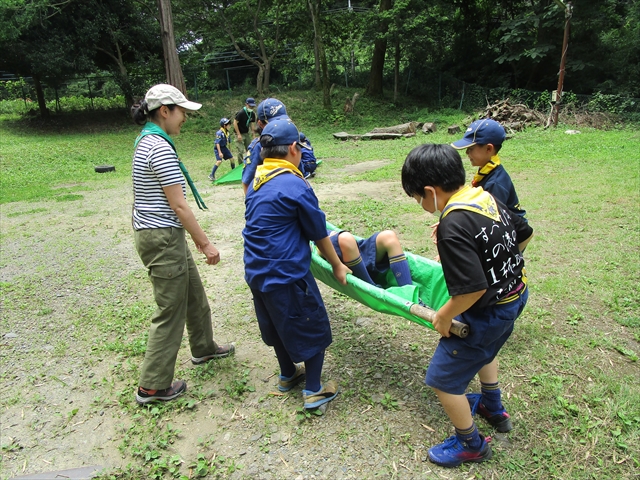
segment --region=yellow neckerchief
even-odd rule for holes
[[[485,165],[483,167],[479,168],[472,181],[472,186],[474,187],[478,186],[485,176],[489,174],[492,170],[499,166],[501,162],[499,156],[495,155],[496,156],[491,157],[490,161]]]
[[[292,173],[308,184],[300,170],[287,160],[272,158],[265,158],[262,164],[257,167],[256,173],[253,184],[254,191],[256,191],[263,185],[275,177],[283,173]]]
[[[495,199],[487,192],[480,187],[471,187],[467,185],[462,187],[459,191],[455,192],[450,198],[445,207],[440,218],[442,220],[449,213],[454,210],[465,210],[474,212],[485,216],[495,221],[499,221],[499,213]]]

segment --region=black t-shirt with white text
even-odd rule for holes
[[[498,201],[499,220],[494,220],[484,215],[462,209],[450,211],[439,223],[437,233],[437,247],[450,296],[460,295],[487,289],[486,293],[470,308],[479,309],[493,305],[505,297],[522,283],[524,259],[517,245],[532,235],[533,229],[519,216]]]

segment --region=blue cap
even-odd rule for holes
[[[491,119],[482,119],[474,122],[468,127],[463,138],[462,139],[451,144],[455,149],[464,149],[477,144],[483,145],[490,144],[497,146],[502,145],[506,138],[506,133],[503,127],[497,122]]]
[[[250,107],[254,107],[256,106],[255,99],[251,97],[249,97],[245,100],[245,104],[249,105]]]
[[[305,147],[303,148],[311,149],[311,145],[306,136],[303,132],[299,132],[300,142],[299,142],[301,146]]]
[[[293,122],[287,117],[281,117],[273,120],[264,128],[260,137],[260,144],[264,147],[270,147],[284,145],[289,145],[300,141],[299,131]]]
[[[280,101],[274,98],[268,98],[260,103],[257,109],[257,113],[258,119],[266,123],[270,121],[271,119],[287,115],[286,108],[284,104]]]

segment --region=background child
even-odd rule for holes
[[[242,109],[236,113],[233,123],[237,141],[237,150],[239,162],[241,162],[245,153],[254,137],[256,115],[253,110],[256,106],[254,98],[250,97],[245,99],[245,104]]]
[[[223,160],[230,159],[231,169],[235,169],[235,164],[233,161],[233,156],[228,147],[230,140],[230,134],[229,130],[230,120],[224,116],[220,121],[221,128],[216,132],[216,137],[214,145],[214,150],[216,161],[211,173],[208,178],[212,181],[214,181],[216,171]]]
[[[414,148],[407,157],[402,169],[402,185],[406,193],[417,201],[424,210],[434,213],[443,210],[437,232],[437,247],[451,299],[436,312],[432,325],[443,335],[428,367],[425,382],[433,388],[455,428],[456,434],[444,442],[429,449],[429,460],[442,466],[453,467],[469,461],[480,462],[491,457],[491,449],[485,437],[479,433],[473,420],[471,407],[499,431],[506,432],[512,429],[510,418],[501,403],[496,355],[511,334],[515,321],[525,306],[528,296],[522,251],[532,236],[533,231],[524,220],[482,189],[465,186],[465,171],[459,153],[448,145],[425,144]],[[448,334],[453,317],[471,326],[469,336],[464,339]],[[475,373],[480,377],[481,394],[464,394]]]
[[[474,122],[468,127],[463,138],[451,144],[455,149],[461,150],[466,149],[466,153],[470,160],[472,165],[479,168],[472,181],[472,187],[481,187],[507,206],[511,211],[525,219],[526,211],[522,209],[511,178],[502,165],[498,154],[506,137],[506,133],[503,127],[493,119],[482,119]]]
[[[257,118],[256,131],[261,132],[272,119],[283,117],[288,118],[286,107],[282,102],[274,98],[267,98],[259,104],[256,110]],[[244,157],[244,168],[242,174],[242,178],[243,190],[246,196],[248,188],[254,179],[257,167],[262,164],[261,152],[262,146],[259,142],[250,144],[254,147],[248,149],[249,155]]]
[[[342,284],[346,284],[346,274],[351,272],[338,258],[327,235],[325,214],[320,210],[315,193],[297,168],[300,162],[299,132],[288,117],[278,117],[266,125],[260,138],[263,162],[257,169],[255,178],[247,190],[245,216],[246,224],[243,230],[245,278],[251,290],[259,326],[263,341],[274,348],[280,368],[278,387],[281,392],[289,391],[306,376],[306,387],[303,391],[304,408],[315,408],[334,399],[338,393],[338,384],[332,380],[322,384],[321,379],[325,350],[332,342],[329,319],[316,282],[310,271],[311,257],[309,241],[313,241],[331,265],[335,276]]]
[[[334,231],[328,230],[329,238],[340,260],[348,266],[356,277],[372,285],[377,285],[372,277],[383,276],[391,268],[399,286],[412,285],[412,280],[410,270],[403,249],[395,232],[388,230],[376,233],[365,239],[356,239],[349,231]]]
[[[305,178],[314,177],[317,166],[317,160],[315,156],[313,148],[311,145],[311,143],[304,133],[300,132],[300,145],[302,148],[302,157],[300,166],[300,170],[303,174]]]

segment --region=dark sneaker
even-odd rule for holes
[[[235,346],[232,344],[228,344],[226,345],[219,345],[217,350],[212,354],[201,357],[192,357],[191,360],[194,365],[199,365],[207,362],[214,359],[218,359],[227,357],[233,355],[235,351]]]
[[[339,388],[335,381],[331,380],[322,386],[322,388],[317,392],[312,392],[308,390],[303,390],[304,408],[309,409],[316,408],[333,400],[339,392]]]
[[[209,175],[208,178],[210,181],[215,181],[215,176]]]
[[[460,441],[455,435],[447,439],[443,443],[430,448],[428,452],[429,460],[438,465],[445,467],[456,467],[465,462],[480,462],[492,458],[492,451],[489,444],[490,437],[484,437],[481,433],[482,444],[479,449],[472,449],[465,443]]]
[[[482,403],[482,394],[474,393],[468,393],[466,396],[470,406],[472,416],[477,413],[482,417],[499,432],[505,433],[511,431],[513,428],[509,415],[504,408],[500,411],[494,412],[490,412]]]
[[[279,376],[278,385],[278,390],[281,392],[285,392],[289,391],[298,384],[305,378],[306,374],[305,365],[301,363],[296,364],[296,370],[294,374],[290,377],[284,377],[281,375]]]
[[[174,399],[182,394],[187,390],[187,386],[186,382],[182,380],[177,380],[169,388],[160,390],[154,390],[146,389],[142,387],[138,387],[136,398],[137,403],[142,404],[159,401],[169,401]]]

